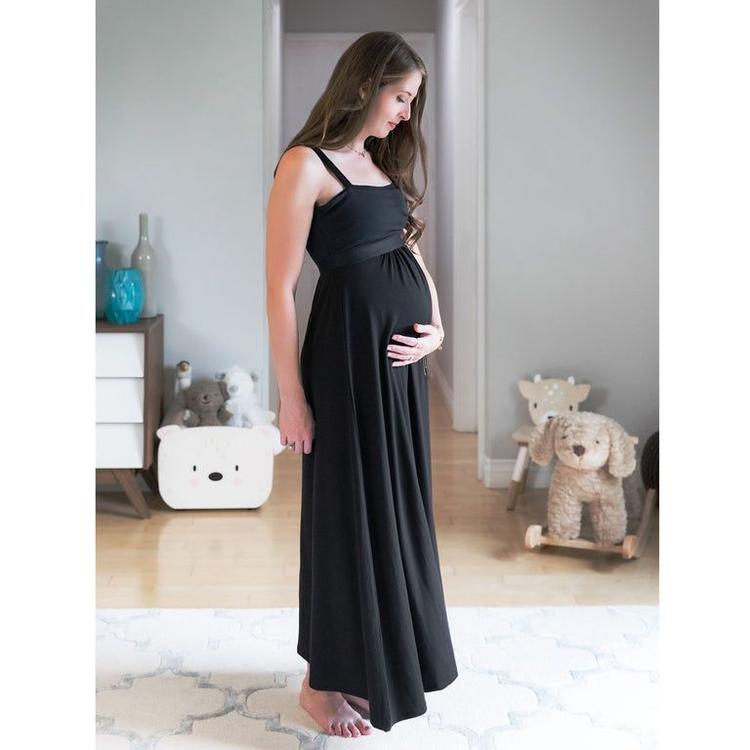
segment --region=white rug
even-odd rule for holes
[[[616,606],[509,608],[449,608],[448,614],[460,676],[443,691],[426,694],[427,711],[423,716],[397,723],[388,734],[374,728],[369,736],[342,738],[324,734],[298,705],[298,694],[307,663],[296,654],[297,609],[97,609],[97,749],[102,750],[303,750],[310,748],[368,747],[404,750],[534,750],[550,747],[560,750],[629,750],[657,748],[658,709],[657,606]]]

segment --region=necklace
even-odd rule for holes
[[[355,149],[347,144],[345,144],[345,147],[352,151],[353,151],[363,158],[367,157],[366,156],[366,150],[360,151],[356,149]]]

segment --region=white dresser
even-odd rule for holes
[[[164,319],[162,314],[149,318],[144,318],[133,324],[119,325],[103,320],[96,320],[96,466],[98,479],[109,473],[120,484],[129,500],[143,518],[150,517],[150,512],[136,479],[137,472],[141,472],[150,489],[158,496],[158,490],[154,468],[156,431],[161,423],[162,414],[163,341]]]

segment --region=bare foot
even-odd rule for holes
[[[340,692],[315,690],[309,686],[309,668],[303,680],[299,700],[300,706],[320,725],[323,730],[330,734],[343,737],[357,737],[371,734],[372,728],[370,724],[363,719],[362,715],[355,710],[351,706]]]
[[[370,717],[369,701],[365,699],[355,695],[344,693],[342,693],[343,696],[353,707],[359,711],[364,718],[369,719]]]

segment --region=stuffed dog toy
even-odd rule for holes
[[[559,458],[551,478],[547,511],[547,534],[564,539],[575,539],[579,537],[583,504],[588,502],[595,543],[610,545],[622,542],[626,533],[627,517],[622,480],[634,472],[636,465],[634,442],[621,425],[608,417],[591,412],[575,412],[555,416],[537,425],[532,432],[529,443],[529,450],[532,460],[546,466],[555,454]]]

